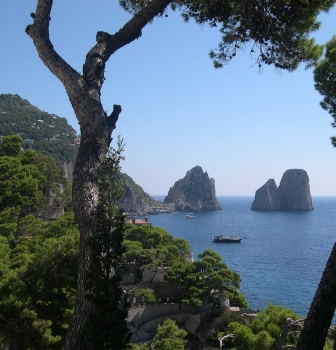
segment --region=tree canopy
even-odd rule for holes
[[[88,273],[88,278],[86,286],[86,297],[91,303],[92,307],[85,324],[85,336],[88,350],[92,350],[101,349],[101,350],[126,349],[130,337],[126,320],[128,313],[128,304],[121,299],[123,292],[120,284],[121,278],[113,272],[117,269],[119,260],[124,250],[122,243],[125,229],[125,217],[117,205],[123,193],[122,185],[117,181],[117,177],[120,172],[120,161],[124,159],[122,155],[123,149],[122,141],[119,140],[117,150],[109,150],[105,159],[100,168],[99,201],[95,214],[96,218],[96,226],[92,236],[88,241],[90,256],[90,261]]]
[[[55,222],[43,225],[40,219],[36,219],[31,215],[19,220],[18,224],[14,223],[11,231],[16,240],[4,235],[0,229],[0,348],[31,349],[61,349],[67,328],[70,322],[76,297],[76,285],[78,265],[78,254],[79,236],[74,219],[73,214],[68,213]]]
[[[62,176],[61,170],[52,157],[40,154],[30,149],[22,151],[22,138],[16,135],[4,136],[0,149],[0,211],[10,207],[20,207],[22,213],[32,212],[38,208],[46,205],[48,195],[50,191],[59,192],[59,188],[56,184],[58,183],[63,185],[67,188],[68,183],[64,176]],[[68,201],[65,192],[63,202]]]
[[[331,40],[326,43],[325,47],[325,51],[324,58],[318,62],[315,68],[314,73],[315,87],[324,98],[321,102],[321,107],[330,113],[334,120],[334,121],[331,125],[336,129],[336,35]],[[332,137],[331,140],[334,147],[336,147],[336,137]]]
[[[0,157],[0,211],[10,207],[15,207],[20,206],[23,211],[35,210],[38,208],[42,195],[42,189],[46,181],[45,172],[45,163],[33,164],[33,160],[35,152],[28,150],[21,153],[22,139],[20,136],[8,136],[3,138],[3,141],[0,147],[0,152],[3,154]]]
[[[221,309],[221,299],[225,297],[230,299],[231,305],[243,307],[247,307],[247,302],[242,294],[238,292],[240,285],[241,279],[238,273],[231,271],[219,255],[210,249],[207,249],[198,255],[199,259],[193,262],[180,262],[176,261],[172,266],[168,268],[167,273],[170,281],[176,282],[181,288],[185,290],[182,301],[189,305],[198,306],[205,304],[209,306],[213,311],[217,311]]]
[[[260,67],[264,64],[273,65],[277,68],[292,71],[296,69],[301,62],[305,62],[307,67],[312,67],[322,53],[322,47],[316,44],[314,39],[309,38],[309,33],[319,30],[320,24],[316,18],[320,11],[328,11],[335,2],[327,0],[322,2],[280,1],[271,1],[267,2],[256,0],[247,2],[243,1],[228,1],[216,0],[211,2],[202,0],[195,1],[189,0],[169,1],[172,10],[179,10],[185,22],[193,19],[199,24],[207,24],[212,27],[220,26],[222,37],[217,49],[210,51],[210,56],[213,60],[215,68],[222,67],[235,57],[238,51],[248,48],[252,54],[256,51],[256,61]],[[119,0],[120,5],[127,11],[134,14],[139,14],[151,1],[125,0]]]
[[[258,314],[258,315],[249,327],[240,323],[234,322],[229,325],[229,329],[234,335],[234,344],[238,346],[243,346],[244,349],[255,350],[272,350],[277,348],[277,343],[288,318],[294,320],[298,320],[299,318],[292,310],[284,308],[280,306],[276,306],[269,304],[265,310]],[[298,337],[297,333],[291,337],[286,336],[283,346],[290,345],[295,345]]]

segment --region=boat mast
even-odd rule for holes
[[[222,236],[224,236],[224,232],[223,219],[222,212],[221,215],[221,226]]]
[[[232,223],[231,230],[231,238],[233,238],[233,218],[231,215],[231,222],[232,220],[231,225]]]

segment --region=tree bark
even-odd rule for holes
[[[324,346],[327,334],[333,318],[336,306],[336,243],[335,243],[328,260],[320,282],[313,300],[298,341],[297,350],[322,350]]]
[[[80,233],[80,250],[76,305],[74,313],[64,346],[65,350],[86,350],[84,327],[87,316],[90,311],[90,304],[85,297],[86,272],[89,264],[87,245],[87,240],[91,233],[94,226],[94,214],[98,199],[98,169],[105,155],[106,150],[99,140],[109,146],[111,141],[111,136],[121,110],[121,106],[115,105],[112,113],[109,117],[104,110],[100,100],[100,92],[103,84],[105,65],[110,56],[116,51],[139,37],[141,33],[142,28],[156,16],[161,14],[172,0],[154,0],[144,7],[114,35],[99,31],[96,36],[97,44],[87,53],[82,75],[75,71],[54,49],[49,37],[49,23],[53,0],[37,0],[36,12],[31,14],[34,23],[27,26],[26,33],[32,38],[37,51],[40,58],[48,68],[63,84],[66,90],[80,126],[81,136],[81,141],[73,175],[73,205],[76,219]]]

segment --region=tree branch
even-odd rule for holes
[[[144,27],[158,15],[162,13],[172,0],[154,0],[142,9],[117,32],[113,35],[100,31],[97,33],[96,38],[97,43],[89,52],[86,57],[86,60],[83,67],[83,76],[86,82],[92,87],[100,92],[104,79],[104,73],[105,65],[110,56],[119,49],[137,39],[141,36],[141,32]]]
[[[114,130],[118,119],[120,112],[121,114],[122,109],[120,105],[113,105],[113,110],[111,114],[108,119],[109,126],[113,128]]]
[[[38,0],[35,15],[33,12],[31,16],[34,20],[33,24],[27,26],[25,32],[32,38],[37,51],[40,58],[53,74],[63,83],[67,90],[69,86],[74,84],[78,85],[78,80],[82,78],[78,72],[77,72],[61,57],[57,53],[54,49],[49,37],[49,23],[51,19],[50,15],[53,2],[53,0]]]
[[[218,338],[220,344],[219,347],[221,350],[223,346],[223,343],[224,339],[231,338],[233,339],[234,338],[234,334],[228,334],[222,337],[223,338]]]

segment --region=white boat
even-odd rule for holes
[[[183,217],[186,219],[194,219],[195,217],[193,213],[188,213]]]

